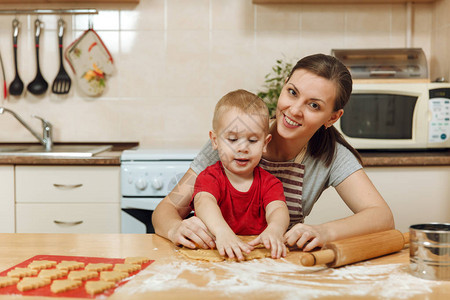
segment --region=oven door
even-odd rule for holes
[[[122,197],[121,202],[121,233],[155,233],[155,231],[151,221],[153,212],[156,207],[163,198],[164,197]]]

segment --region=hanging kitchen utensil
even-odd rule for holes
[[[60,18],[58,21],[58,32],[59,48],[60,66],[59,71],[52,85],[52,92],[56,94],[66,94],[69,92],[71,85],[71,79],[64,68],[63,61],[63,42],[64,28],[65,22]]]
[[[38,95],[45,93],[48,88],[48,84],[47,82],[43,77],[40,70],[39,57],[39,41],[41,30],[43,26],[43,22],[42,22],[38,19],[36,19],[35,24],[35,35],[36,55],[37,73],[35,78],[32,82],[28,84],[27,89],[27,90],[33,94]]]
[[[66,49],[65,56],[76,76],[76,78],[79,88],[89,96],[98,96],[102,94],[106,86],[106,78],[114,72],[113,58],[101,39],[90,24],[90,28],[86,31]]]
[[[9,93],[12,95],[16,96],[20,96],[22,93],[24,88],[24,84],[20,77],[18,72],[17,55],[17,43],[19,31],[20,22],[15,18],[12,23],[13,29],[13,47],[14,57],[15,73],[15,77],[11,83],[9,87]]]

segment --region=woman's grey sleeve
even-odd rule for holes
[[[207,167],[215,163],[219,160],[218,152],[212,148],[212,146],[211,141],[208,141],[202,148],[191,164],[190,167],[196,174],[198,174],[204,170]]]

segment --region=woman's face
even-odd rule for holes
[[[308,71],[303,69],[298,69],[293,73],[291,77],[285,84],[282,90],[278,101],[276,113],[277,125],[277,131],[280,136],[286,139],[302,140],[306,142],[310,139],[319,128],[324,125],[328,127],[338,120],[343,113],[343,110],[334,111],[334,104],[336,96],[336,86],[333,82]]]

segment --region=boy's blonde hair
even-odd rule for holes
[[[263,127],[264,133],[268,134],[269,128],[269,112],[267,107],[263,100],[256,95],[243,89],[239,89],[228,93],[219,100],[215,107],[213,119],[213,130],[217,132],[218,125],[220,118],[226,110],[234,108],[238,109],[245,113],[253,116],[256,118],[260,118],[263,122]]]

